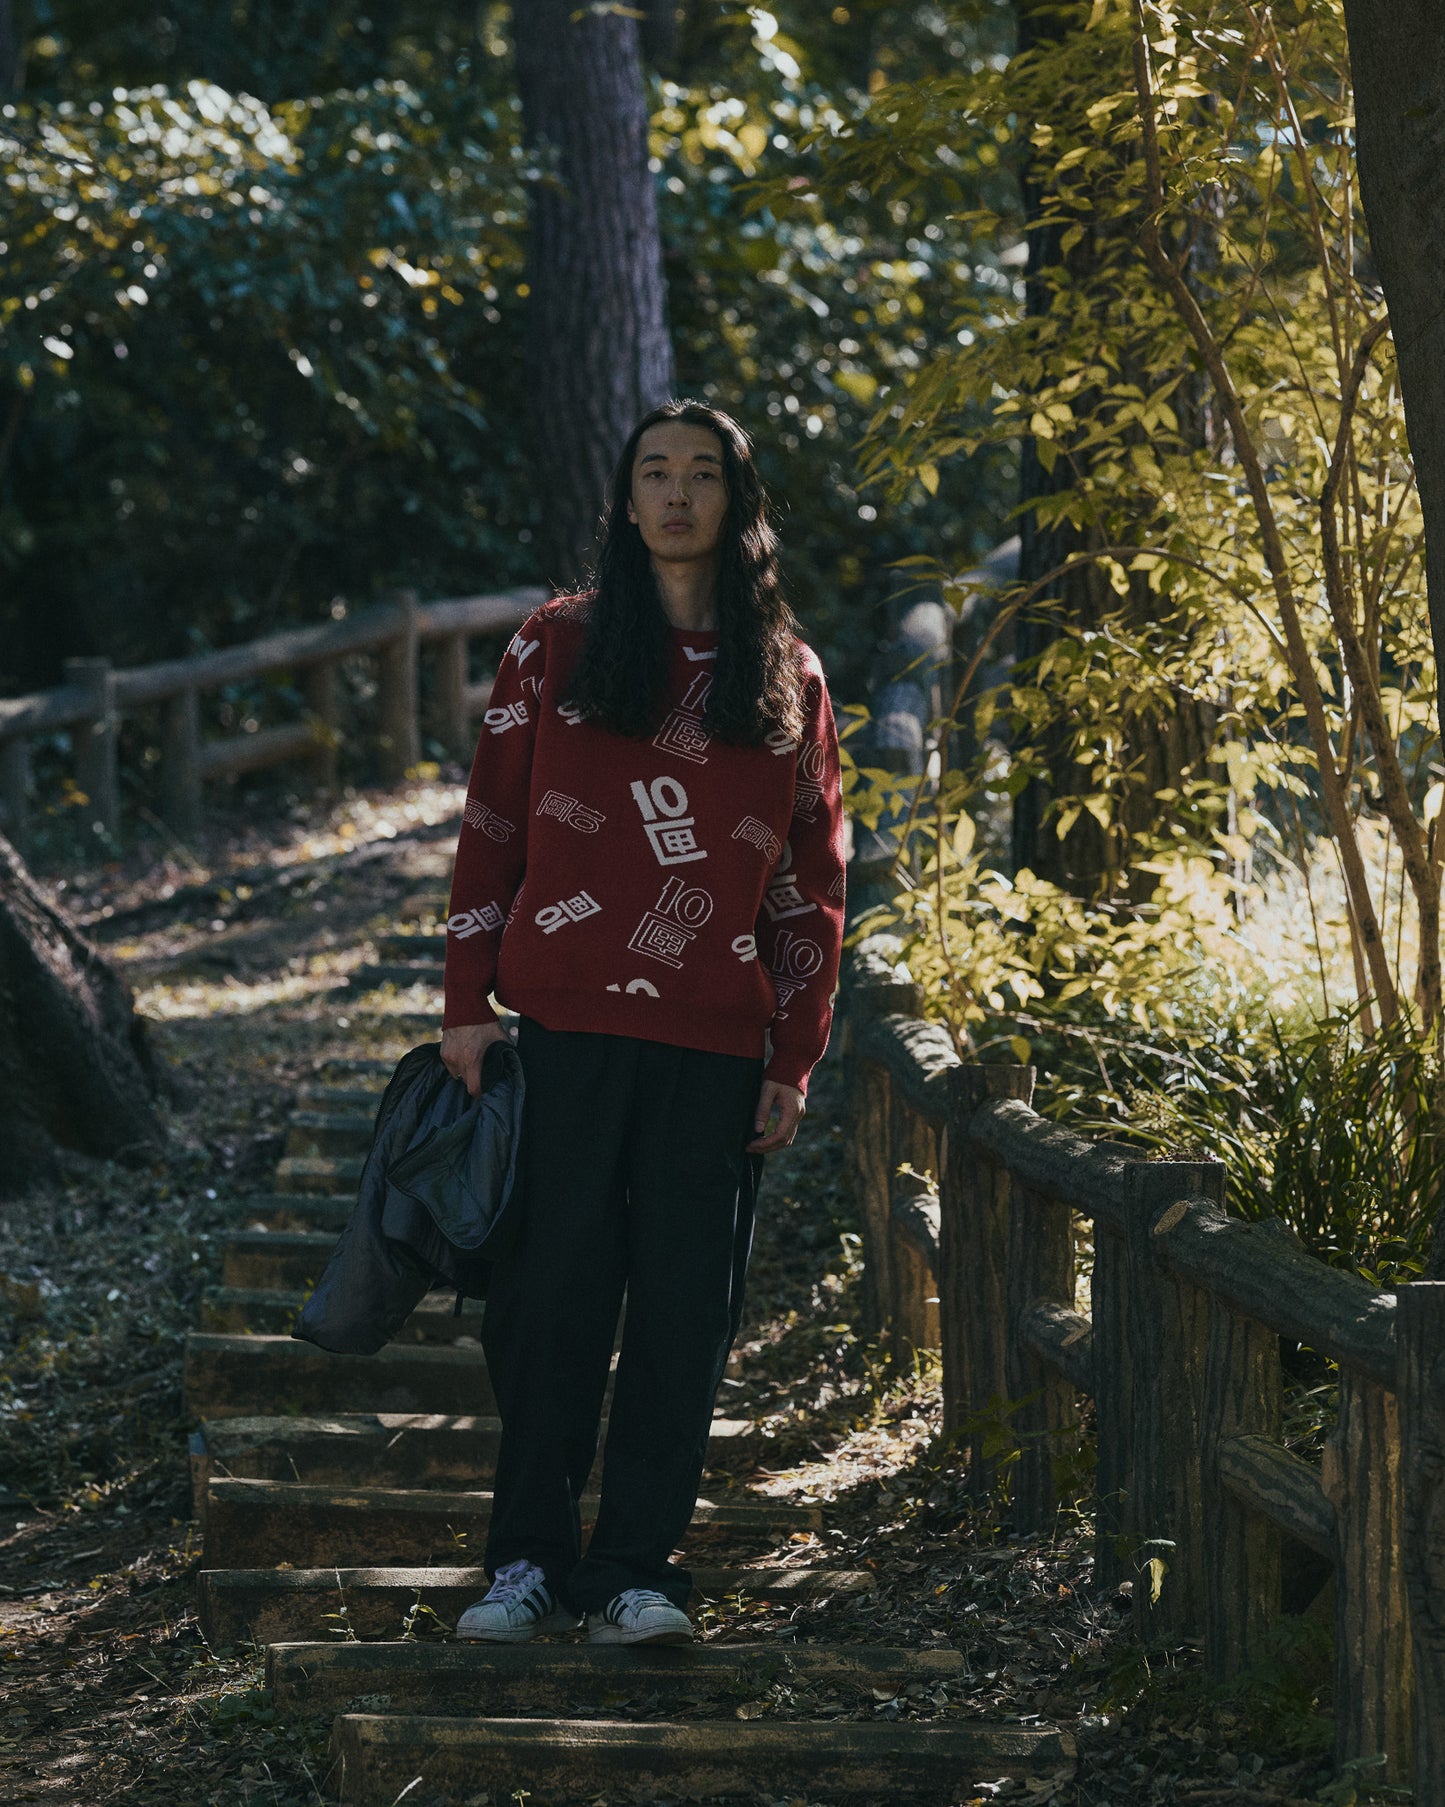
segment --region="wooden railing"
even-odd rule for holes
[[[1246,1222],[1224,1214],[1219,1164],[1154,1161],[1121,1145],[1092,1142],[1034,1112],[1032,1068],[962,1064],[945,1029],[922,1019],[921,998],[889,938],[877,937],[855,950],[845,993],[852,1154],[862,1215],[867,1315],[900,1354],[915,1346],[942,1351],[944,1432],[957,1434],[973,1490],[987,1495],[1002,1478],[979,1427],[1005,1420],[1018,1442],[1007,1472],[1008,1516],[1018,1532],[1042,1532],[1052,1523],[1079,1438],[1079,1397],[1092,1398],[1097,1439],[1095,1577],[1103,1588],[1130,1583],[1136,1632],[1151,1646],[1201,1639],[1209,1674],[1227,1679],[1257,1659],[1281,1613],[1281,1555],[1287,1539],[1326,1560],[1334,1592],[1336,1756],[1339,1763],[1381,1761],[1381,1780],[1414,1783],[1416,1807],[1445,1807],[1445,1284],[1417,1282],[1387,1293],[1313,1258],[1279,1221]],[[1281,1342],[1305,1345],[1338,1364],[1339,1409],[1318,1468],[1283,1447]],[[1076,1231],[1084,1225],[1093,1245],[1089,1312],[1078,1309]]]
[[[490,684],[469,682],[468,639],[511,631],[547,596],[543,589],[521,588],[494,594],[420,604],[412,592],[341,621],[279,633],[221,651],[119,671],[102,657],[67,661],[65,685],[0,703],[0,827],[23,849],[29,837],[32,805],[31,740],[65,728],[73,735],[75,783],[86,799],[82,818],[113,840],[120,829],[119,723],[124,715],[158,707],[162,712],[160,781],[163,819],[180,836],[193,833],[201,820],[205,782],[288,761],[304,761],[317,789],[334,788],[344,727],[338,665],[358,655],[374,655],[378,663],[378,775],[394,782],[420,760],[422,727],[455,759],[471,757],[471,720],[487,708]],[[200,699],[207,690],[292,671],[300,673],[305,715],[293,723],[210,739],[202,737]],[[426,719],[420,704],[419,654],[424,645],[434,649]]]

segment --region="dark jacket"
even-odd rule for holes
[[[524,1091],[520,1058],[511,1043],[496,1042],[486,1048],[480,1095],[474,1101],[442,1065],[435,1043],[416,1048],[401,1059],[380,1103],[356,1205],[320,1280],[304,1306],[292,1335],[335,1353],[373,1353],[386,1345],[430,1288],[441,1283],[461,1295],[484,1297],[491,1264],[513,1232],[516,1212],[508,1209],[514,1187]]]

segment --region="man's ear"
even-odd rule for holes
[[[626,505],[629,522],[633,524],[638,524],[638,516],[630,496]]]

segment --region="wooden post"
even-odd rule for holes
[[[471,730],[467,693],[468,683],[468,636],[462,632],[445,636],[435,644],[433,664],[432,734],[450,758],[469,766],[474,750],[476,737]]]
[[[1094,1579],[1098,1589],[1115,1589],[1135,1575],[1131,1544],[1136,1532],[1133,1461],[1135,1368],[1129,1335],[1129,1252],[1127,1239],[1110,1233],[1096,1222],[1093,1229],[1094,1257],[1090,1288],[1095,1388],[1095,1421],[1096,1433]]]
[[[890,1014],[922,1015],[921,988],[899,967],[864,943],[856,952],[849,970],[846,1017],[849,1079],[848,1108],[855,1193],[861,1230],[864,1267],[863,1308],[865,1325],[876,1334],[884,1328],[891,1306],[890,1221],[892,1180],[897,1163],[891,1144],[890,1082],[884,1067],[856,1057],[857,1035],[866,1022]]]
[[[163,803],[167,821],[178,836],[191,837],[199,830],[202,818],[202,790],[198,696],[195,689],[185,689],[166,702],[162,757]]]
[[[900,1175],[892,1182],[890,1218],[891,1241],[890,1256],[892,1287],[890,1344],[895,1360],[910,1361],[915,1351],[939,1348],[937,1286],[933,1264],[926,1253],[922,1221],[937,1203],[932,1182],[915,1175]]]
[[[1222,1484],[1220,1448],[1232,1438],[1254,1434],[1278,1443],[1281,1433],[1282,1379],[1277,1336],[1255,1321],[1240,1317],[1207,1295],[1204,1301],[1207,1335],[1201,1427],[1201,1477],[1203,1502],[1205,1650],[1207,1670],[1215,1679],[1229,1680],[1262,1654],[1263,1635],[1280,1615],[1281,1543],[1279,1528],[1246,1506]]]
[[[1336,1765],[1383,1756],[1385,1781],[1408,1784],[1412,1773],[1413,1668],[1402,1549],[1404,1512],[1399,1415],[1395,1394],[1342,1368],[1338,1419],[1324,1449],[1321,1480],[1336,1514],[1335,1559],[1336,1639],[1334,1700]]]
[[[93,833],[116,840],[119,830],[119,797],[117,763],[117,722],[115,706],[115,676],[109,659],[103,658],[66,659],[64,668],[66,683],[82,687],[88,694],[88,716],[72,728],[77,786],[88,799],[82,818]]]
[[[891,1239],[891,1186],[895,1163],[892,1158],[890,1128],[890,1078],[885,1068],[874,1061],[854,1060],[850,1089],[850,1116],[853,1140],[853,1166],[862,1238],[864,1321],[874,1335],[886,1328],[892,1304]]]
[[[1077,1436],[1077,1407],[1074,1386],[1065,1376],[1020,1343],[1015,1330],[1026,1307],[1043,1300],[1072,1308],[1074,1300],[1075,1255],[1072,1213],[1068,1207],[1038,1195],[1014,1182],[1010,1187],[1009,1236],[1006,1278],[1007,1398],[1019,1402],[1009,1421],[1022,1446],[1013,1468],[1009,1516],[1013,1529],[1027,1534],[1044,1530],[1055,1517],[1058,1501],[1054,1466]]]
[[[950,1072],[950,1107],[940,1157],[940,1327],[943,1367],[944,1434],[954,1434],[995,1400],[1007,1399],[1007,1358],[1006,1279],[1009,1239],[1009,1181],[1007,1171],[998,1167],[968,1139],[967,1128],[975,1109],[993,1099],[1016,1098],[1030,1105],[1036,1076],[1033,1067],[961,1065]],[[969,1460],[969,1490],[978,1498],[990,1491],[994,1477],[982,1460]]]
[[[1415,1681],[1414,1807],[1445,1807],[1445,1283],[1417,1281],[1398,1289],[1398,1397],[1404,1503],[1403,1560],[1409,1605]]]
[[[29,805],[30,771],[28,740],[21,734],[0,743],[0,799],[4,812],[3,830],[14,847],[24,855],[29,849]]]
[[[330,793],[338,789],[339,707],[338,667],[329,661],[309,667],[303,679],[303,692],[315,743],[315,750],[312,761],[313,782],[318,790]]]
[[[932,1126],[912,1109],[901,1086],[889,1084],[889,1161],[888,1186],[889,1214],[884,1227],[888,1245],[886,1264],[888,1280],[887,1308],[890,1321],[889,1351],[892,1360],[908,1364],[916,1348],[926,1347],[927,1298],[936,1294],[932,1274],[925,1269],[915,1247],[900,1233],[892,1208],[898,1196],[898,1168],[907,1165],[924,1178],[924,1185],[935,1183],[938,1169],[938,1136]]]
[[[1176,1644],[1203,1631],[1203,1518],[1200,1418],[1208,1330],[1203,1294],[1169,1276],[1156,1259],[1153,1237],[1157,1221],[1169,1222],[1172,1205],[1193,1196],[1221,1197],[1223,1169],[1219,1163],[1140,1162],[1127,1169],[1127,1350],[1133,1365],[1131,1496],[1125,1503],[1126,1530],[1133,1537],[1134,1623],[1142,1642],[1158,1646]]]
[[[401,781],[420,758],[417,687],[418,645],[418,599],[415,590],[400,591],[395,598],[398,620],[397,637],[384,646],[380,654],[380,762],[383,779],[393,783]]]

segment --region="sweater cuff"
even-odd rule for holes
[[[476,1025],[495,1024],[499,1020],[486,993],[457,995],[447,992],[444,996],[443,1029]]]
[[[796,1088],[806,1097],[811,1068],[799,1068],[795,1059],[785,1054],[774,1054],[765,1070],[764,1079]]]

